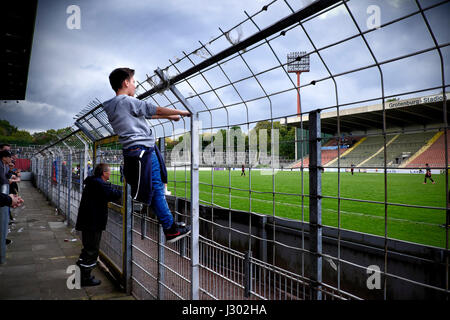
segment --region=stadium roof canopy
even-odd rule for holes
[[[0,22],[1,26],[0,39],[2,49],[0,51],[0,70],[2,70],[2,77],[0,77],[0,100],[24,100],[26,93],[28,74],[35,23],[37,8],[37,0],[29,0],[25,1],[7,1],[3,3],[0,16]]]
[[[386,128],[402,128],[414,126],[432,126],[444,124],[443,97],[442,93],[428,96],[385,102],[386,116]],[[339,110],[340,132],[365,131],[379,129],[383,128],[383,104],[374,105],[343,109]],[[321,114],[321,122],[322,132],[334,134],[338,133],[337,126],[337,111],[323,111]],[[297,127],[301,126],[300,116],[295,116],[280,120],[281,124],[293,125]],[[308,114],[302,115],[303,128],[308,130]],[[446,104],[448,110],[450,94],[446,92]],[[449,109],[447,112],[447,122],[449,119]]]

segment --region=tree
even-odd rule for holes
[[[0,135],[3,136],[10,136],[14,133],[17,132],[17,127],[13,126],[6,120],[0,120]]]
[[[294,159],[295,155],[295,127],[290,127],[285,125],[281,125],[279,121],[275,121],[273,124],[273,129],[278,130],[279,134],[279,156],[290,159]],[[265,129],[267,130],[267,150],[270,154],[271,150],[272,128],[272,121],[261,121],[256,124],[256,126],[251,130],[258,135],[258,142],[260,137],[260,130]]]
[[[32,136],[27,131],[23,130],[18,130],[18,128],[12,125],[6,120],[0,120],[0,141],[5,143],[14,144],[24,145],[28,145],[32,143]]]

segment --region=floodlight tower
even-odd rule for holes
[[[300,52],[292,52],[287,55],[287,61],[288,73],[297,73],[297,85],[298,89],[297,96],[297,115],[301,114],[300,91],[300,73],[305,72],[310,72],[310,59],[308,54],[307,56],[305,51]]]

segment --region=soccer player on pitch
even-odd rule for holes
[[[432,179],[431,174],[431,168],[430,168],[428,163],[426,163],[426,169],[425,167],[426,171],[425,176],[423,184],[426,184],[427,182],[427,178],[431,180],[432,184],[435,184],[435,181]]]

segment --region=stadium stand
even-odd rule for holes
[[[334,159],[338,156],[338,151],[339,150],[336,149],[332,150],[322,150],[322,165],[324,165]],[[291,165],[290,168],[300,168],[302,163],[300,159],[298,161]],[[307,156],[303,158],[303,167],[308,167],[309,165],[309,156]],[[341,149],[341,153],[343,152]]]
[[[424,167],[427,162],[431,167],[445,167],[445,135],[441,133],[437,139],[427,148],[423,151],[411,161],[405,167]],[[447,147],[447,152],[450,152],[450,144]],[[450,139],[449,133],[447,130],[447,139]]]
[[[350,143],[350,148],[342,152],[339,163],[340,167],[349,168],[352,164],[361,168],[382,168],[384,164],[384,138],[379,129],[385,125],[387,154],[386,165],[391,168],[401,168],[424,167],[427,162],[433,167],[445,167],[445,135],[438,136],[438,131],[443,129],[450,120],[450,114],[446,112],[447,120],[443,120],[443,94],[439,93],[420,97],[409,97],[372,105],[362,106],[340,110],[339,114],[334,110],[321,112],[321,124],[322,134],[328,134],[334,136],[344,133],[353,139],[355,136],[368,135],[355,143]],[[301,123],[302,130],[308,130],[309,124],[309,114],[304,114],[301,118],[297,116],[280,120],[280,124],[293,125],[298,129]],[[337,158],[329,160],[325,158],[333,155],[330,149],[325,154],[323,148],[322,165],[330,168],[338,166]],[[324,141],[323,147],[333,146],[333,141]],[[297,160],[291,167],[296,168],[301,166]],[[450,94],[446,93],[447,109],[450,99]],[[304,166],[309,165],[309,159],[304,158]]]
[[[397,167],[404,161],[405,161],[419,150],[435,135],[435,132],[419,132],[421,133],[405,134],[401,134],[386,147],[387,150],[386,155],[386,164],[390,167]],[[361,165],[369,167],[377,167],[384,166],[384,161],[383,142],[378,147],[380,147],[380,152],[373,157],[369,160]]]
[[[364,139],[357,137],[353,138],[355,142],[361,141],[354,144],[353,148],[347,149],[341,149],[340,167],[350,167],[353,163],[355,166],[374,167],[380,167],[384,166],[384,151],[383,153],[384,140],[383,136],[372,136]],[[407,160],[417,153],[437,133],[433,132],[419,132],[421,133],[396,134],[387,135],[387,165],[391,167],[400,167],[407,162]],[[436,161],[442,167],[445,157],[443,146],[444,141],[443,136],[425,153],[423,158],[428,160],[417,159],[421,166],[427,163],[435,163],[437,153],[441,153],[439,160]],[[322,150],[322,165],[327,166],[337,166],[337,158],[338,154],[337,150]],[[325,144],[326,147],[337,145],[336,140],[332,139]],[[309,166],[309,156],[303,157],[303,167]],[[301,168],[301,160],[297,160],[290,168]],[[415,160],[410,166],[417,166]]]
[[[329,148],[336,147],[336,149],[321,149],[322,156],[321,158],[322,162],[322,166],[332,162],[337,159],[338,155],[338,149],[337,151],[338,142],[336,138],[331,138],[323,144],[322,148]],[[340,151],[341,157],[347,153],[351,147],[355,146],[361,139],[361,137],[351,136],[347,136],[341,139],[341,149]],[[302,163],[301,159],[293,163],[287,168],[300,168]],[[309,164],[309,157],[308,155],[303,158],[303,167],[307,167]]]
[[[384,141],[382,136],[371,136],[373,137],[368,137],[354,148],[348,153],[342,156],[340,160],[340,166],[349,167],[353,164],[356,166],[372,156],[383,146]],[[387,136],[388,141],[392,139],[393,135]],[[337,166],[336,161],[332,166]]]
[[[391,167],[397,167],[408,158],[416,153],[435,134],[434,132],[430,132],[422,133],[391,135],[386,135],[387,153],[387,159],[386,163]],[[340,162],[340,166],[345,167],[350,167],[352,163],[356,166],[373,167],[380,167],[384,166],[384,151],[383,153],[384,140],[383,136],[371,136],[373,137],[368,137],[352,150],[348,153],[342,155]],[[336,162],[328,164],[330,165],[337,166]]]

